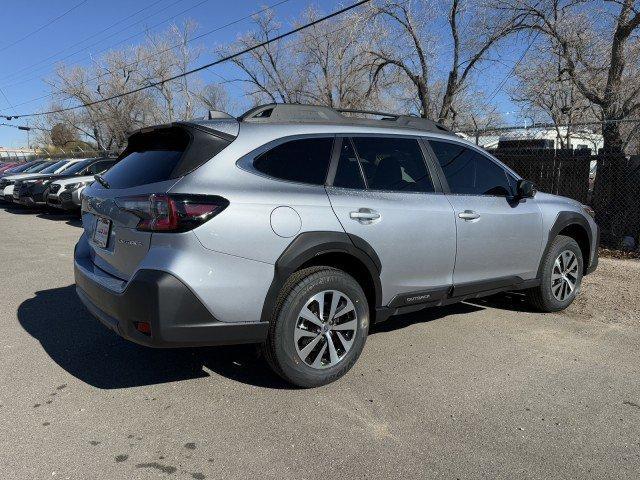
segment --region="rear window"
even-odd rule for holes
[[[284,180],[319,185],[324,185],[330,160],[333,143],[333,138],[308,138],[290,141],[279,145],[257,157],[254,161],[254,167],[259,171],[269,176]]]
[[[118,163],[108,170],[103,176],[111,188],[120,189],[127,188],[164,181],[181,177],[203,164],[225,148],[231,141],[196,129],[192,131],[193,138],[186,129],[178,127],[169,127],[135,134],[130,137],[127,148],[122,154]]]

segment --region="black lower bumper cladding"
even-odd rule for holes
[[[247,343],[258,343],[265,340],[268,329],[268,322],[227,323],[220,321],[213,317],[196,296],[180,280],[168,273],[155,270],[140,270],[129,283],[124,292],[117,294],[107,290],[89,279],[76,264],[75,269],[76,288],[78,295],[89,311],[105,325],[123,337],[134,342],[151,347],[174,347],[223,345]],[[151,335],[139,332],[136,328],[137,322],[148,322],[151,326]]]

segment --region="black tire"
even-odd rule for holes
[[[307,388],[321,386],[335,381],[347,372],[356,362],[364,347],[368,333],[369,323],[369,311],[367,299],[359,283],[344,271],[332,267],[319,266],[303,269],[292,274],[283,287],[276,301],[270,324],[269,334],[263,347],[266,359],[273,370],[285,380],[297,386]],[[347,295],[353,304],[358,321],[352,345],[336,365],[320,369],[314,368],[301,359],[296,348],[294,333],[299,320],[299,314],[309,299],[324,290],[336,290]]]
[[[561,235],[558,235],[552,242],[545,256],[542,260],[541,284],[527,292],[529,300],[533,307],[538,310],[544,312],[553,312],[560,311],[568,307],[579,293],[584,270],[584,262],[581,249],[577,243],[573,238]],[[572,252],[575,255],[578,265],[574,290],[563,299],[558,299],[554,294],[552,290],[552,276],[555,262],[561,253],[566,251]]]

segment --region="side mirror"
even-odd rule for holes
[[[537,194],[537,189],[533,182],[526,180],[522,179],[517,182],[517,191],[516,195],[518,199],[527,198],[532,198]]]

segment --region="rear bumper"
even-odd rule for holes
[[[174,347],[222,345],[263,342],[266,338],[268,329],[268,322],[227,323],[216,320],[190,289],[174,276],[163,271],[142,269],[138,271],[121,292],[107,288],[94,279],[88,264],[90,258],[78,258],[77,252],[74,265],[76,288],[79,297],[88,310],[102,323],[126,339],[149,347]],[[138,331],[136,327],[136,322],[148,322],[151,326],[151,334],[147,335]]]

